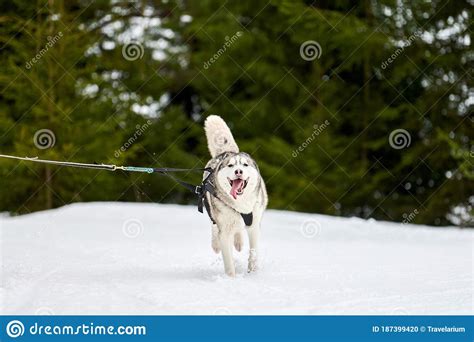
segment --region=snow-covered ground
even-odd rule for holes
[[[90,203],[70,205],[59,209],[11,218],[0,215],[1,284],[0,314],[9,314],[281,314],[473,314],[473,231],[454,228],[435,228],[307,214],[269,210],[264,217],[260,269],[255,275],[245,273],[248,247],[241,253],[235,252],[238,275],[234,280],[225,276],[221,259],[210,248],[210,226],[207,216],[199,214],[194,206],[116,203]]]

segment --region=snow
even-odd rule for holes
[[[238,275],[234,280],[225,276],[221,257],[213,252],[210,245],[211,230],[207,215],[198,214],[195,206],[119,203],[80,203],[53,210],[15,217],[0,216],[1,281],[0,294],[0,314],[52,314],[61,315],[84,314],[308,314],[373,314],[392,315],[415,314],[473,314],[473,234],[471,230],[451,227],[439,228],[290,212],[270,210],[266,212],[263,222],[260,270],[253,274],[246,274],[248,242],[243,252],[235,254]]]

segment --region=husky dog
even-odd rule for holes
[[[214,188],[214,194],[206,193],[206,208],[213,223],[212,228],[212,248],[217,253],[222,252],[226,275],[235,276],[235,269],[233,257],[233,247],[240,252],[244,242],[244,229],[248,232],[250,247],[248,263],[248,272],[255,271],[257,266],[257,253],[261,219],[268,202],[266,188],[256,163],[247,153],[240,152],[229,128],[221,117],[212,114],[205,120],[205,129],[209,150],[212,158],[206,166],[213,170],[209,180]],[[204,179],[208,176],[208,172],[204,172]]]

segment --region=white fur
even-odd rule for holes
[[[204,126],[208,143],[208,148],[210,153],[213,158],[224,152],[239,152],[239,149],[235,141],[229,128],[225,122],[222,118],[216,115],[211,115],[206,118]]]
[[[240,153],[230,130],[220,117],[213,115],[206,118],[205,127],[209,150],[213,158],[207,165],[215,170],[212,178],[218,199],[210,194],[206,194],[210,207],[211,215],[216,222],[212,227],[212,248],[217,253],[222,252],[226,275],[235,276],[235,267],[233,257],[233,246],[238,251],[242,250],[244,242],[243,235],[245,229],[248,233],[250,248],[248,264],[248,272],[254,272],[257,268],[261,218],[268,202],[267,194],[264,182],[254,161],[246,154]],[[247,185],[241,194],[234,198],[230,193],[231,187],[229,180],[235,180],[237,170],[239,171],[242,179],[248,180]],[[240,213],[252,213],[253,221],[251,227],[246,227]],[[220,159],[214,158],[225,152],[230,152],[229,156]]]

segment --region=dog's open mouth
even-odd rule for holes
[[[232,180],[229,177],[228,179],[229,183],[231,187],[230,193],[233,198],[236,200],[238,195],[242,195],[248,183],[248,179],[246,180],[239,178]]]

